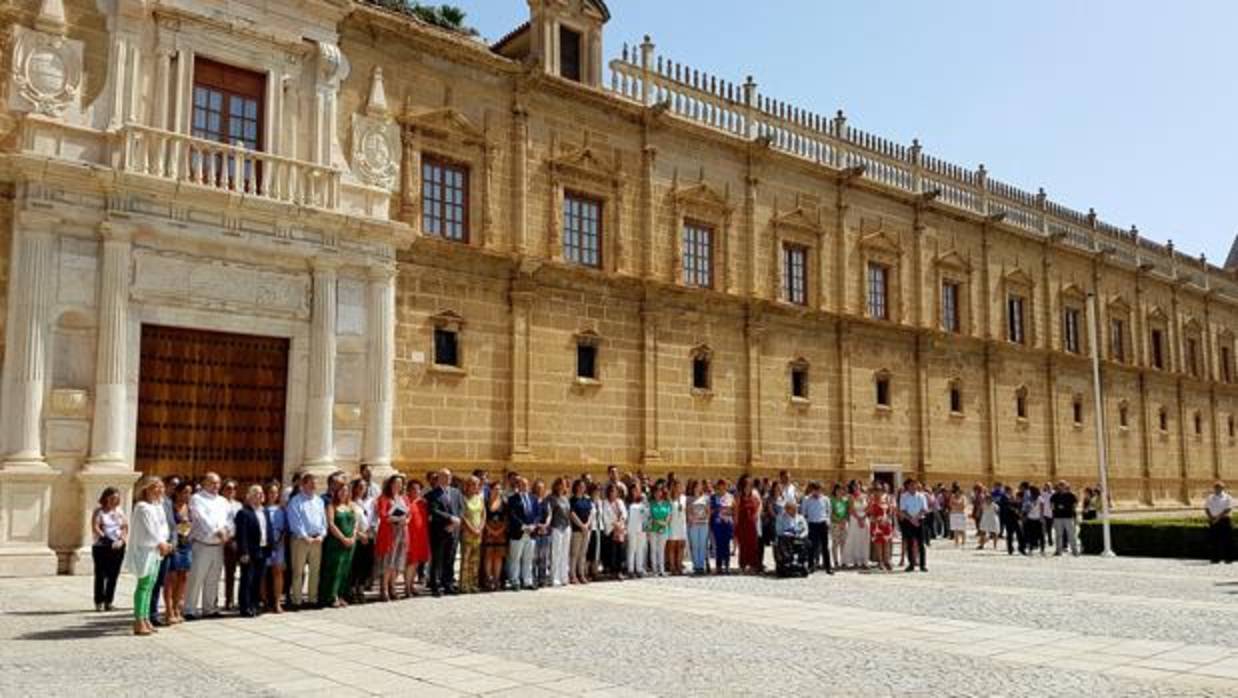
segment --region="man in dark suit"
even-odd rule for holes
[[[516,492],[509,497],[507,505],[508,515],[508,536],[509,544],[507,560],[507,577],[510,589],[514,591],[520,589],[522,582],[525,589],[536,589],[533,577],[533,565],[535,553],[535,544],[533,533],[541,518],[541,507],[536,498],[529,493],[529,484],[527,479],[522,477],[518,479]]]
[[[441,469],[432,483],[433,487],[426,497],[430,517],[429,530],[431,553],[429,576],[429,587],[434,596],[440,596],[444,593],[455,594],[454,571],[458,534],[460,527],[460,518],[463,512],[463,499],[459,490],[452,485],[452,472],[447,469]]]
[[[239,611],[242,616],[253,617],[258,616],[258,604],[261,597],[261,586],[264,575],[266,559],[270,551],[270,523],[263,505],[263,493],[260,485],[252,485],[247,492],[244,506],[235,515],[235,532],[240,568]]]

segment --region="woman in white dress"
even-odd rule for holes
[[[983,549],[986,541],[991,540],[993,544],[993,548],[996,549],[1000,531],[1000,526],[997,503],[988,492],[982,492],[978,501],[981,511],[979,526],[979,545],[977,549]]]
[[[164,487],[162,479],[149,475],[142,483],[138,491],[138,501],[134,509],[124,567],[138,578],[134,594],[134,634],[145,636],[155,632],[149,621],[151,596],[162,558],[172,552],[172,547],[167,541],[169,537],[169,527],[162,502]]]
[[[857,481],[852,481],[848,484],[849,516],[847,523],[846,538],[843,548],[840,562],[843,567],[853,567],[857,569],[863,569],[867,568],[870,556],[870,533],[867,517],[868,501]]]

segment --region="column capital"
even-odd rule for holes
[[[97,227],[97,231],[100,239],[107,243],[120,243],[129,244],[132,240],[132,232],[127,225],[118,225],[110,221],[105,220],[99,223]]]
[[[322,274],[334,276],[337,272],[342,263],[338,257],[325,255],[318,255],[308,259],[311,271],[316,275]]]
[[[367,269],[367,273],[368,279],[372,282],[389,282],[393,280],[397,277],[399,272],[397,264],[384,262],[371,264]]]

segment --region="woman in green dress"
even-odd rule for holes
[[[831,510],[831,527],[830,531],[831,543],[831,551],[827,551],[827,554],[832,554],[834,568],[839,570],[841,561],[841,552],[846,540],[846,526],[850,511],[849,500],[840,484],[835,483],[833,487],[829,498]]]
[[[319,600],[322,605],[339,608],[347,605],[343,598],[347,589],[356,535],[356,514],[353,509],[349,487],[345,486],[337,489],[326,509],[326,516],[328,524],[328,535],[323,546],[320,579]]]

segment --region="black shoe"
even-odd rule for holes
[[[441,590],[436,588],[431,591],[432,596],[436,598],[438,598],[442,596],[442,594]]]
[[[907,572],[914,572],[915,570],[914,566],[907,566],[904,571]]]
[[[921,572],[926,573],[927,571],[926,567],[923,566],[919,568]]]

